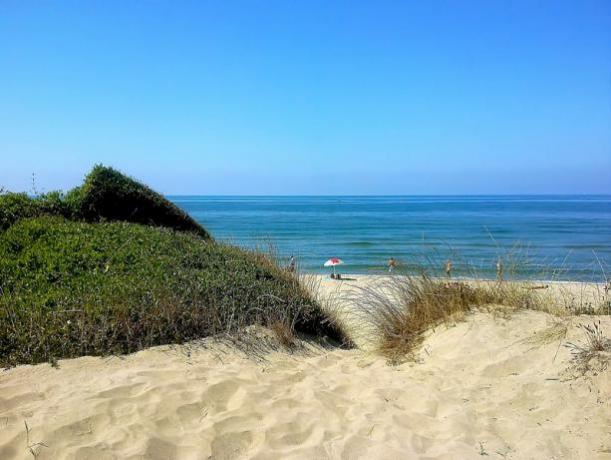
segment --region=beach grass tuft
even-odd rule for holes
[[[611,339],[604,335],[600,320],[589,324],[580,324],[579,327],[584,333],[583,339],[580,343],[568,342],[565,346],[572,352],[574,368],[580,375],[584,375],[590,372],[597,373],[601,372],[607,369],[611,360]]]
[[[540,290],[536,284],[523,282],[480,280],[450,280],[423,275],[399,275],[386,277],[374,285],[356,289],[349,297],[354,312],[359,318],[372,325],[375,336],[370,340],[381,354],[396,363],[409,359],[422,340],[426,331],[438,325],[463,319],[467,313],[476,308],[483,308],[493,312],[523,309],[537,310],[559,315],[566,315],[587,312],[591,314],[606,314],[605,303],[601,302],[595,305],[588,303],[587,309],[567,309],[560,305],[547,290]]]

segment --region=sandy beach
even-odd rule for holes
[[[371,1],[367,2],[79,1],[0,1],[0,460],[611,460],[611,40],[611,1]]]
[[[155,347],[129,356],[101,358],[87,357],[60,361],[57,369],[47,364],[17,367],[0,372],[0,458],[81,459],[141,458],[160,459],[290,459],[384,459],[407,458],[447,459],[496,458],[519,459],[611,459],[611,372],[603,367],[582,375],[574,368],[570,351],[563,344],[582,341],[583,331],[577,326],[599,320],[608,337],[611,333],[611,317],[571,316],[562,318],[535,311],[512,312],[478,312],[468,315],[465,321],[441,326],[428,333],[415,361],[393,366],[366,349],[325,349],[313,346],[302,352],[272,352],[261,361],[227,346],[207,341],[202,345]],[[353,289],[352,284],[321,280],[324,295]],[[376,283],[372,277],[359,277],[353,284]]]

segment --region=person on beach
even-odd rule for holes
[[[291,255],[288,266],[288,271],[292,273],[295,272],[296,266],[296,261],[294,256],[292,255]]]
[[[500,282],[504,281],[503,280],[504,273],[504,269],[502,261],[500,257],[499,257],[496,264],[497,280]]]
[[[448,260],[445,265],[445,273],[448,278],[451,278],[451,273],[453,266],[453,265],[451,260]]]
[[[391,273],[393,272],[396,267],[396,260],[393,258],[395,257],[391,257],[388,262],[388,272]]]

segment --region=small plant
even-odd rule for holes
[[[29,453],[36,459],[38,458],[40,454],[43,447],[48,448],[48,446],[43,442],[30,442],[30,434],[31,430],[25,419],[24,422],[26,433],[26,448]]]
[[[36,184],[36,175],[33,171],[32,173],[31,182],[31,192],[34,197],[38,196],[39,194]]]
[[[291,324],[286,322],[280,321],[276,321],[271,324],[270,328],[274,334],[280,345],[288,349],[294,348],[295,343],[295,338],[294,331]]]
[[[583,375],[590,371],[599,372],[605,370],[608,366],[610,358],[608,353],[611,353],[611,340],[605,336],[601,326],[600,320],[589,325],[581,324],[578,326],[584,333],[584,340],[580,344],[569,342],[565,345],[573,355],[573,361],[577,370]]]

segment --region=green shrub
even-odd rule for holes
[[[8,193],[0,194],[0,231],[5,230],[19,220],[33,217],[37,217],[45,215],[53,215],[67,217],[72,216],[72,211],[64,201],[60,192],[51,192],[35,198],[30,197],[25,193]]]
[[[34,217],[36,212],[33,200],[24,193],[8,193],[0,195],[0,230],[4,230],[18,220],[23,218]]]
[[[122,221],[170,228],[176,230],[194,233],[205,239],[211,239],[210,234],[185,212],[165,198],[148,187],[111,168],[97,165],[90,172],[82,185],[71,190],[65,196],[58,192],[53,192],[35,197],[31,197],[24,193],[0,193],[0,231],[5,230],[19,220],[47,215],[60,216],[74,220],[83,220],[89,222],[114,221]]]
[[[127,223],[87,223],[70,221],[56,217],[42,217],[19,221],[0,235],[0,365],[6,366],[80,356],[132,352],[153,345],[176,343],[225,332],[234,333],[251,324],[271,326],[280,322],[294,324],[297,331],[339,339],[339,334],[325,318],[316,302],[300,286],[297,280],[280,269],[263,256],[203,239],[191,234]]]
[[[204,238],[209,239],[210,235],[207,231],[186,213],[161,195],[144,185],[111,168],[97,164],[86,178],[83,185],[72,190],[67,195],[65,201],[75,216],[90,222],[105,220],[110,221],[123,221],[171,228],[177,230],[195,233]]]

